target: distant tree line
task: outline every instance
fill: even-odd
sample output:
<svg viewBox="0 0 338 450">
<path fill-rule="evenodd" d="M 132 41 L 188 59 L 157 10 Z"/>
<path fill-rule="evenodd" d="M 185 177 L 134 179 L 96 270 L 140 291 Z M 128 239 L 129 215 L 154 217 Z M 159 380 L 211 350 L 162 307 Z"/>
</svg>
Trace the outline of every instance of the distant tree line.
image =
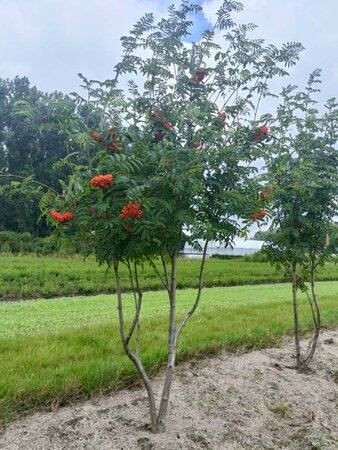
<svg viewBox="0 0 338 450">
<path fill-rule="evenodd" d="M 13 188 L 10 196 L 8 188 L 10 182 L 20 181 L 22 177 L 30 177 L 59 191 L 59 180 L 67 180 L 69 173 L 69 168 L 64 164 L 57 163 L 71 154 L 73 158 L 77 158 L 76 142 L 70 142 L 64 130 L 79 126 L 85 122 L 86 126 L 95 127 L 99 122 L 99 117 L 93 112 L 89 115 L 88 108 L 83 103 L 79 106 L 77 100 L 60 92 L 48 93 L 43 92 L 31 85 L 27 77 L 16 77 L 12 80 L 0 78 L 0 231 L 6 230 L 20 232 L 28 232 L 36 236 L 44 236 L 49 234 L 49 229 L 45 221 L 40 219 L 39 198 L 19 194 L 13 196 Z M 29 117 L 22 113 L 22 106 L 26 106 L 26 110 L 33 112 Z"/>
</svg>

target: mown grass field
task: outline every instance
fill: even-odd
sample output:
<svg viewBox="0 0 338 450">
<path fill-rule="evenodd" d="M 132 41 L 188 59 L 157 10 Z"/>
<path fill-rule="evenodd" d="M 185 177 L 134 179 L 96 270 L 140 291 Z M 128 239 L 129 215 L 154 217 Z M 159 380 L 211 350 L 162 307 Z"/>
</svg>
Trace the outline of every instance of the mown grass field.
<svg viewBox="0 0 338 450">
<path fill-rule="evenodd" d="M 0 299 L 31 298 L 47 298 L 59 296 L 86 295 L 114 292 L 115 286 L 112 271 L 98 266 L 94 258 L 82 259 L 78 257 L 69 258 L 25 256 L 0 256 Z M 228 286 L 277 282 L 283 281 L 283 273 L 278 271 L 268 263 L 249 262 L 242 258 L 229 260 L 211 259 L 207 261 L 204 286 L 209 287 Z M 182 288 L 196 287 L 198 282 L 199 260 L 180 259 L 178 267 L 177 287 Z M 164 289 L 153 269 L 146 263 L 141 273 L 141 285 L 146 290 Z M 338 266 L 334 264 L 329 264 L 324 268 L 319 270 L 318 279 L 325 280 L 338 280 Z M 128 291 L 129 283 L 127 269 L 122 270 L 122 281 L 124 288 Z"/>
<path fill-rule="evenodd" d="M 95 392 L 111 391 L 136 382 L 137 378 L 134 368 L 124 354 L 119 338 L 115 295 L 101 295 L 93 297 L 82 297 L 0 303 L 0 420 L 4 423 L 30 410 L 43 407 L 51 407 L 87 397 Z M 232 350 L 240 348 L 259 348 L 277 343 L 281 336 L 293 333 L 290 285 L 286 284 L 264 285 L 205 289 L 200 306 L 183 332 L 179 347 L 179 361 L 192 356 L 214 353 L 221 348 Z M 168 302 L 165 293 L 159 291 L 145 293 L 142 315 L 142 328 L 141 349 L 144 366 L 154 375 L 165 362 Z M 338 282 L 318 282 L 318 291 L 322 308 L 323 326 L 334 327 L 338 325 Z M 188 289 L 178 292 L 178 315 L 182 316 L 194 299 L 195 292 Z M 301 295 L 300 308 L 304 332 L 311 326 L 311 316 L 305 297 Z M 125 295 L 126 316 L 130 318 L 133 310 L 133 300 L 129 293 Z"/>
</svg>

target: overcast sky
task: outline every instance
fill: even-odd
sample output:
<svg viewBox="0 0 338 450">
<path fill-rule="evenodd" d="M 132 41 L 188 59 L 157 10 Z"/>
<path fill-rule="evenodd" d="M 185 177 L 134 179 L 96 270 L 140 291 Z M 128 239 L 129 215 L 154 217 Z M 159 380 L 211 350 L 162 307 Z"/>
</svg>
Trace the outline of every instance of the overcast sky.
<svg viewBox="0 0 338 450">
<path fill-rule="evenodd" d="M 28 76 L 32 84 L 45 91 L 61 90 L 66 93 L 78 90 L 80 82 L 76 73 L 81 72 L 89 78 L 102 80 L 113 77 L 112 70 L 120 55 L 120 36 L 126 34 L 135 22 L 146 12 L 152 12 L 158 17 L 164 14 L 168 5 L 174 1 L 161 0 L 0 0 L 0 78 L 13 78 L 17 75 Z M 244 0 L 245 12 L 236 17 L 242 21 L 256 23 L 259 27 L 255 34 L 270 43 L 279 44 L 290 41 L 300 41 L 306 48 L 298 65 L 292 72 L 291 78 L 283 83 L 301 84 L 315 67 L 323 68 L 323 98 L 338 96 L 338 0 Z M 205 9 L 205 17 L 199 16 L 192 38 L 196 39 L 200 30 L 205 28 L 222 0 L 199 0 Z"/>
</svg>

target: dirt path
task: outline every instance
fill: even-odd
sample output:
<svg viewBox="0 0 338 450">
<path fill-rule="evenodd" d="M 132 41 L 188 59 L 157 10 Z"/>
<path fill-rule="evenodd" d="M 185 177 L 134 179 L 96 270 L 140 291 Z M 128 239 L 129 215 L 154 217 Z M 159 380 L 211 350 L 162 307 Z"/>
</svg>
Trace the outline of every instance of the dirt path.
<svg viewBox="0 0 338 450">
<path fill-rule="evenodd" d="M 152 449 L 156 450 L 195 449 L 224 449 L 228 450 L 251 449 L 288 449 L 293 450 L 338 449 L 338 330 L 323 333 L 320 346 L 320 353 L 313 363 L 311 374 L 301 374 L 290 368 L 296 364 L 287 347 L 261 350 L 239 355 L 223 353 L 216 357 L 190 361 L 179 366 L 175 378 L 167 433 L 163 435 L 152 435 L 147 429 L 148 418 L 147 399 L 143 390 L 125 390 L 107 397 L 98 397 L 84 403 L 60 409 L 56 412 L 37 413 L 11 425 L 0 434 L 0 449 L 5 450 L 115 450 Z M 160 376 L 155 383 L 159 390 Z"/>
</svg>

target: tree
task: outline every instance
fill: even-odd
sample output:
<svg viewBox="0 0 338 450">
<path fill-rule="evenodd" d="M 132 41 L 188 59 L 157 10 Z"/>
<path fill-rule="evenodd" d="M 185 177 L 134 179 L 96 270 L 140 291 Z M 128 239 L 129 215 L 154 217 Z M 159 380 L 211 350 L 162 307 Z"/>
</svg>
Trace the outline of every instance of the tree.
<svg viewBox="0 0 338 450">
<path fill-rule="evenodd" d="M 59 161 L 71 155 L 76 160 L 75 152 L 80 150 L 70 142 L 64 133 L 65 129 L 69 130 L 71 118 L 74 125 L 84 119 L 84 115 L 92 120 L 92 116 L 83 108 L 77 108 L 74 100 L 58 92 L 50 94 L 41 92 L 35 87 L 31 87 L 29 81 L 26 77 L 17 77 L 13 80 L 0 80 L 0 187 L 2 191 L 0 198 L 0 206 L 2 213 L 0 217 L 0 230 L 27 231 L 37 235 L 44 235 L 49 233 L 45 223 L 38 220 L 41 213 L 38 205 L 39 197 L 23 195 L 8 196 L 8 180 L 14 180 L 14 187 L 20 185 L 20 180 L 28 177 L 32 177 L 49 186 L 55 188 L 59 186 L 59 179 L 66 180 L 70 172 L 68 167 Z M 98 123 L 97 116 L 94 124 Z M 58 162 L 52 171 L 53 165 Z"/>
<path fill-rule="evenodd" d="M 336 146 L 338 135 L 338 104 L 334 98 L 328 100 L 325 106 L 326 112 L 321 115 L 317 109 L 315 95 L 318 91 L 317 86 L 320 81 L 320 70 L 315 70 L 310 76 L 305 91 L 296 91 L 296 86 L 287 86 L 281 93 L 283 103 L 279 106 L 276 118 L 272 127 L 271 140 L 266 152 L 268 189 L 271 206 L 272 223 L 265 247 L 272 262 L 284 266 L 292 284 L 295 342 L 296 348 L 297 366 L 299 370 L 308 368 L 315 352 L 320 331 L 320 308 L 316 290 L 316 270 L 328 260 L 332 254 L 337 252 L 337 243 L 334 219 L 338 210 L 338 152 Z M 297 290 L 305 292 L 312 312 L 315 331 L 306 352 L 302 352 L 300 344 L 300 329 Z M 305 283 L 309 279 L 310 287 Z"/>
<path fill-rule="evenodd" d="M 72 239 L 78 235 L 93 248 L 99 263 L 113 266 L 116 282 L 121 340 L 126 353 L 139 372 L 148 394 L 152 432 L 164 432 L 180 334 L 197 307 L 201 297 L 208 241 L 215 238 L 229 244 L 236 236 L 244 234 L 252 220 L 263 221 L 266 215 L 265 200 L 258 192 L 255 162 L 261 155 L 268 137 L 267 116 L 257 118 L 257 104 L 261 98 L 269 95 L 268 81 L 273 77 L 287 75 L 285 68 L 297 62 L 301 46 L 295 42 L 278 49 L 271 45 L 265 46 L 262 40 L 249 40 L 248 35 L 255 25 L 236 25 L 231 17 L 232 13 L 241 11 L 242 3 L 225 0 L 218 12 L 214 28 L 203 33 L 199 42 L 188 46 L 184 42 L 191 26 L 190 14 L 201 12 L 201 6 L 184 1 L 178 8 L 170 6 L 167 17 L 156 23 L 152 14 L 147 14 L 138 21 L 128 36 L 122 37 L 123 58 L 115 67 L 116 77 L 105 82 L 89 81 L 81 75 L 92 106 L 100 112 L 102 128 L 73 134 L 72 139 L 83 145 L 82 160 L 76 165 L 70 165 L 72 172 L 67 185 L 63 183 L 61 196 L 48 191 L 41 204 L 47 216 L 51 211 L 50 222 L 55 224 L 59 233 Z M 142 363 L 140 318 L 143 296 L 138 275 L 139 267 L 145 260 L 150 262 L 168 294 L 169 306 L 168 329 L 168 357 L 161 399 L 157 408 L 151 381 Z M 176 318 L 176 278 L 178 253 L 184 239 L 198 247 L 198 238 L 205 240 L 195 301 L 183 317 Z M 123 292 L 119 270 L 122 263 L 128 267 L 135 300 L 135 315 L 130 322 L 125 321 Z M 128 94 L 124 96 L 119 84 L 128 76 Z M 224 43 L 218 45 L 219 32 L 223 32 Z M 83 99 L 77 95 L 78 104 L 83 104 Z"/>
</svg>

